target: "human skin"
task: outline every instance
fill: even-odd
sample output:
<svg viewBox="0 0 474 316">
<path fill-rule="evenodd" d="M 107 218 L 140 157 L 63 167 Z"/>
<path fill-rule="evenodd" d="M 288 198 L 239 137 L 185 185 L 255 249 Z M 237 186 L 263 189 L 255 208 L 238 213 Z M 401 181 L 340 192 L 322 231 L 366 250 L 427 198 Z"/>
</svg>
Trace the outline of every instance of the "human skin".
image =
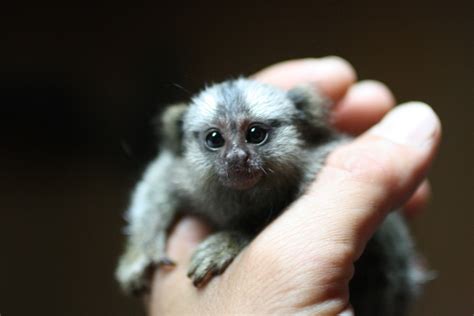
<svg viewBox="0 0 474 316">
<path fill-rule="evenodd" d="M 395 99 L 387 87 L 376 81 L 356 81 L 355 71 L 348 62 L 336 57 L 288 61 L 269 67 L 254 75 L 255 79 L 288 89 L 302 83 L 311 83 L 335 102 L 332 111 L 332 123 L 337 129 L 358 136 L 350 143 L 339 148 L 330 155 L 325 166 L 307 192 L 256 237 L 239 255 L 221 276 L 213 278 L 204 288 L 196 289 L 186 276 L 189 260 L 195 248 L 210 232 L 206 224 L 196 218 L 186 217 L 178 223 L 169 238 L 167 253 L 178 264 L 173 268 L 159 268 L 154 274 L 151 291 L 146 299 L 149 315 L 164 315 L 203 314 L 207 315 L 238 314 L 281 314 L 324 315 L 351 314 L 348 284 L 353 274 L 353 264 L 361 254 L 366 244 L 389 211 L 402 205 L 410 217 L 423 208 L 430 194 L 429 184 L 425 177 L 440 141 L 441 127 L 438 118 L 428 105 L 418 102 L 405 103 L 394 109 Z"/>
</svg>

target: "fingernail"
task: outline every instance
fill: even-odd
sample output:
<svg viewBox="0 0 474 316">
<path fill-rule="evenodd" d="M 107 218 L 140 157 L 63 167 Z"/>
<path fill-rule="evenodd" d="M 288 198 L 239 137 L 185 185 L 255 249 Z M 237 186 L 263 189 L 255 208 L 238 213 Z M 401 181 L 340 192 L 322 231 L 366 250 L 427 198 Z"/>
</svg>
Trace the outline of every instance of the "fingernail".
<svg viewBox="0 0 474 316">
<path fill-rule="evenodd" d="M 317 72 L 325 74 L 331 76 L 337 75 L 339 76 L 344 75 L 344 77 L 347 77 L 347 80 L 356 81 L 356 75 L 355 71 L 350 63 L 344 59 L 340 57 L 336 56 L 327 56 L 317 59 L 308 59 L 308 61 L 312 63 L 314 67 L 317 67 Z"/>
<path fill-rule="evenodd" d="M 353 309 L 348 309 L 344 311 L 343 312 L 338 314 L 338 316 L 354 316 L 354 314 L 352 310 Z"/>
<path fill-rule="evenodd" d="M 377 98 L 379 103 L 386 106 L 393 107 L 395 101 L 392 93 L 388 87 L 383 83 L 378 81 L 372 80 L 364 80 L 357 83 L 350 89 L 348 93 L 357 94 L 354 96 L 361 100 L 367 100 L 368 97 L 373 98 L 371 99 Z"/>
<path fill-rule="evenodd" d="M 307 59 L 307 65 L 305 68 L 307 73 L 300 78 L 304 77 L 307 82 L 313 83 L 332 100 L 339 100 L 346 93 L 348 88 L 356 79 L 357 75 L 353 67 L 345 60 L 336 56 L 330 56 L 317 59 Z"/>
<path fill-rule="evenodd" d="M 396 143 L 416 147 L 422 148 L 431 142 L 440 125 L 439 120 L 433 110 L 427 105 L 421 102 L 409 102 L 394 109 L 378 124 L 371 129 L 371 133 L 385 138 Z"/>
</svg>

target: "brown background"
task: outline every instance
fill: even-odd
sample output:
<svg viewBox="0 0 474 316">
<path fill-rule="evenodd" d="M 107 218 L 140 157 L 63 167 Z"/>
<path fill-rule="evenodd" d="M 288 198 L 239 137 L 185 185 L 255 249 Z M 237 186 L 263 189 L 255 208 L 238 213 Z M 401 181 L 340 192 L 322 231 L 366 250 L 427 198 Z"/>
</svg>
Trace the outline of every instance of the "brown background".
<svg viewBox="0 0 474 316">
<path fill-rule="evenodd" d="M 419 245 L 440 276 L 427 287 L 414 315 L 471 315 L 474 311 L 473 213 L 474 197 L 473 184 L 473 82 L 474 12 L 472 2 L 434 1 L 326 1 L 293 1 L 231 5 L 223 2 L 194 5 L 181 1 L 163 6 L 159 2 L 133 7 L 111 1 L 91 8 L 82 2 L 70 1 L 62 5 L 40 1 L 17 2 L 15 7 L 2 8 L 0 23 L 0 138 L 0 314 L 5 315 L 141 315 L 140 302 L 122 297 L 113 279 L 114 264 L 121 248 L 121 215 L 127 204 L 129 192 L 155 149 L 150 121 L 159 105 L 186 98 L 189 94 L 175 84 L 195 93 L 205 82 L 218 81 L 241 74 L 249 74 L 265 66 L 284 59 L 335 54 L 343 56 L 352 62 L 358 70 L 361 79 L 375 78 L 388 83 L 400 101 L 423 100 L 433 105 L 443 122 L 444 137 L 440 155 L 431 172 L 434 195 L 429 211 L 412 225 Z"/>
</svg>

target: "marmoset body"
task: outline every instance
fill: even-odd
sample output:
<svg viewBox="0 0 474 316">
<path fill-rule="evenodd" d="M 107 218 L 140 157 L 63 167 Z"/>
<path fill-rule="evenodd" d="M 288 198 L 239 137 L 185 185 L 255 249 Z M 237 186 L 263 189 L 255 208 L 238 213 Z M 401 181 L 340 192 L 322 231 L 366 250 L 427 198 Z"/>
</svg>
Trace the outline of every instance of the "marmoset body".
<svg viewBox="0 0 474 316">
<path fill-rule="evenodd" d="M 302 194 L 316 177 L 329 153 L 351 138 L 333 130 L 328 121 L 329 101 L 310 87 L 299 87 L 289 91 L 283 91 L 269 85 L 242 78 L 210 86 L 193 97 L 190 103 L 171 106 L 161 116 L 162 145 L 159 156 L 150 165 L 136 188 L 127 214 L 129 234 L 126 249 L 117 269 L 117 277 L 124 289 L 129 292 L 145 289 L 148 284 L 147 269 L 162 264 L 173 264 L 165 252 L 167 233 L 181 211 L 203 216 L 216 231 L 200 244 L 192 257 L 188 275 L 196 286 L 202 286 L 212 277 L 222 273 L 243 248 L 270 222 Z M 357 315 L 404 315 L 418 288 L 418 281 L 413 263 L 416 256 L 412 240 L 400 215 L 393 211 L 369 242 L 361 258 L 356 262 L 355 275 L 350 284 L 350 300 Z"/>
</svg>

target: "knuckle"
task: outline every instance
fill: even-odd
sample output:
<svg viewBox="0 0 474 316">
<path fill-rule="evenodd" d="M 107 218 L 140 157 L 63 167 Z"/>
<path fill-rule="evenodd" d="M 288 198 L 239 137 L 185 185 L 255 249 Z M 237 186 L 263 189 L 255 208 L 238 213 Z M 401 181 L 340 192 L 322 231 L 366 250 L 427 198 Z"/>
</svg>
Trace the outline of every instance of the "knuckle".
<svg viewBox="0 0 474 316">
<path fill-rule="evenodd" d="M 320 264 L 325 266 L 328 268 L 335 268 L 340 267 L 344 269 L 344 270 L 352 266 L 357 257 L 356 248 L 350 243 L 338 242 L 340 243 L 332 242 L 330 244 L 330 249 L 322 253 L 328 254 L 319 260 Z"/>
</svg>

